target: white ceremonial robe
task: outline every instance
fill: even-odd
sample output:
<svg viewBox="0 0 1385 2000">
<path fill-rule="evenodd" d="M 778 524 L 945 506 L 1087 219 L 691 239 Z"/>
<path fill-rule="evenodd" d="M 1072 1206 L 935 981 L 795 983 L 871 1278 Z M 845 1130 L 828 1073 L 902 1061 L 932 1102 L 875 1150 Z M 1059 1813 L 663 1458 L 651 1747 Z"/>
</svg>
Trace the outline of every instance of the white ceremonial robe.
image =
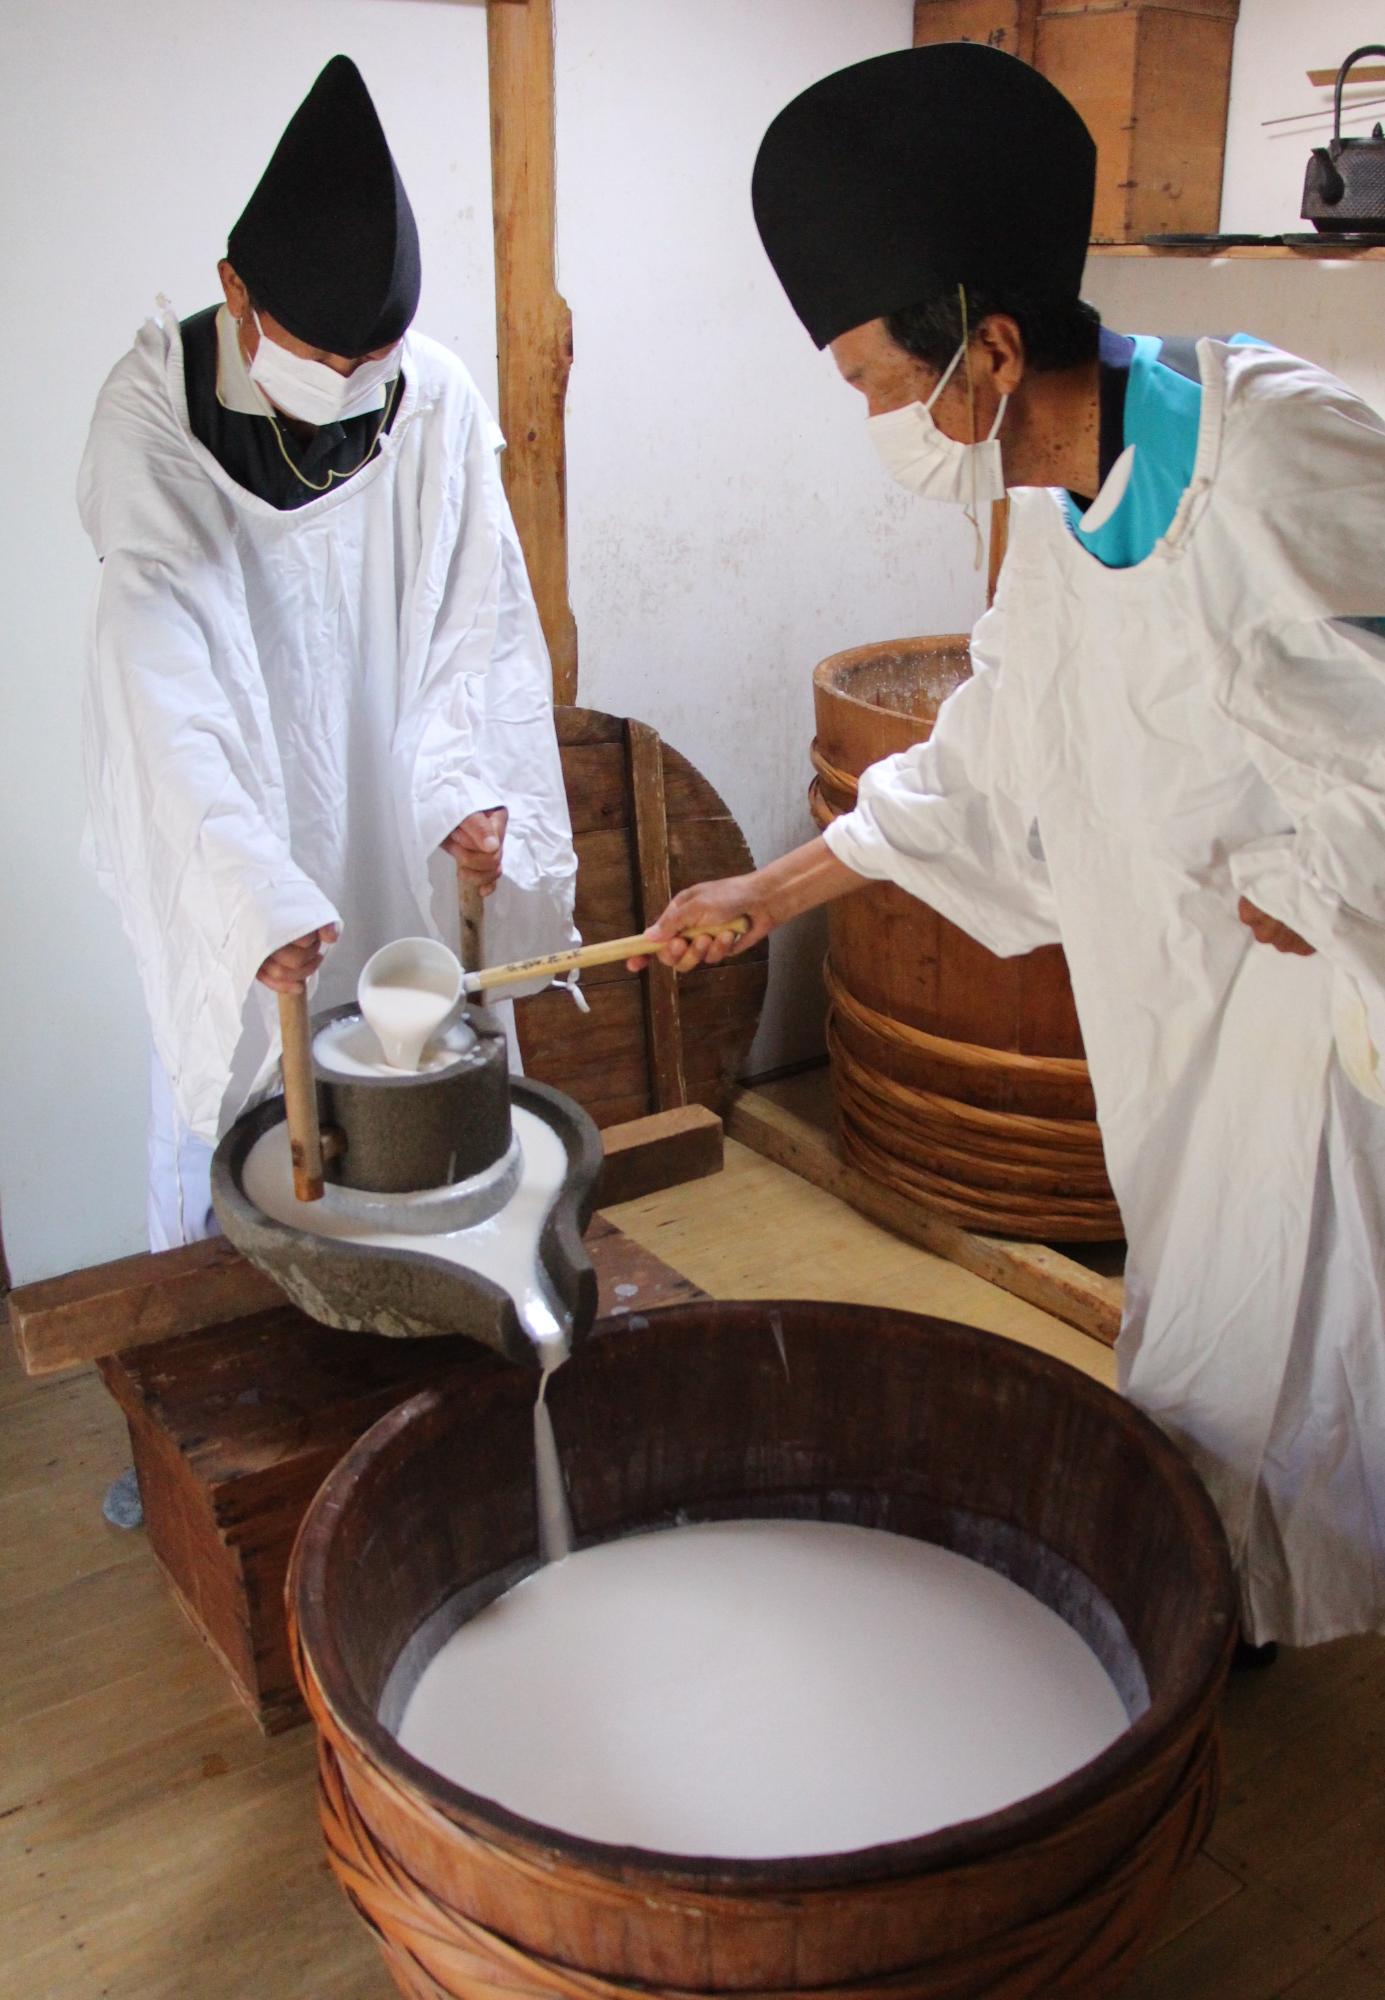
<svg viewBox="0 0 1385 2000">
<path fill-rule="evenodd" d="M 350 1000 L 366 957 L 399 935 L 457 936 L 457 875 L 438 845 L 469 813 L 503 803 L 509 810 L 502 881 L 486 905 L 486 949 L 493 962 L 556 950 L 571 941 L 575 859 L 552 717 L 549 661 L 496 461 L 503 440 L 464 366 L 441 346 L 412 332 L 405 339 L 401 406 L 374 462 L 297 511 L 281 511 L 237 485 L 189 430 L 179 325 L 171 313 L 147 323 L 102 389 L 79 479 L 80 515 L 101 560 L 84 713 L 89 859 L 117 905 L 134 950 L 172 1117 L 154 1156 L 185 1159 L 189 1138 L 210 1145 L 271 1078 L 278 1055 L 276 1002 L 255 973 L 276 948 L 330 921 L 342 926 L 315 988 L 316 1009 Z"/>
<path fill-rule="evenodd" d="M 1195 475 L 1165 539 L 1136 567 L 1107 570 L 1070 534 L 1056 493 L 1018 491 L 997 601 L 974 634 L 974 676 L 945 703 L 930 742 L 876 766 L 863 777 L 857 810 L 828 829 L 830 848 L 859 874 L 900 883 L 1001 956 L 1060 941 L 1067 953 L 1108 1162 L 1130 1243 L 1119 1367 L 1122 1388 L 1183 1446 L 1217 1502 L 1236 1562 L 1248 1635 L 1303 1645 L 1385 1626 L 1385 1110 L 1354 1085 L 1385 1043 L 1385 650 L 1372 634 L 1336 621 L 1385 611 L 1385 422 L 1327 374 L 1274 349 L 1199 343 L 1204 390 Z M 1241 894 L 1301 933 L 1318 954 L 1305 960 L 1258 944 L 1236 914 Z"/>
</svg>

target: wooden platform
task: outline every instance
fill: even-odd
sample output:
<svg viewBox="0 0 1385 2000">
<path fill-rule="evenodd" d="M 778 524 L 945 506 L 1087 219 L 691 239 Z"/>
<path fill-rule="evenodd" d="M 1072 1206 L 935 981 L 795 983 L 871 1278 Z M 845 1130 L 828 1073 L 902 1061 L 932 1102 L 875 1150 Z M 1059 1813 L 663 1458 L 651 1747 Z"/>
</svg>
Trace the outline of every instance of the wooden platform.
<svg viewBox="0 0 1385 2000">
<path fill-rule="evenodd" d="M 1079 1250 L 978 1233 L 961 1226 L 920 1198 L 911 1198 L 873 1179 L 843 1159 L 834 1134 L 830 1074 L 825 1065 L 781 1085 L 741 1092 L 727 1107 L 726 1130 L 743 1144 L 845 1202 L 895 1235 L 967 1270 L 1108 1346 L 1115 1346 L 1122 1316 L 1124 1245 L 1097 1244 Z"/>
<path fill-rule="evenodd" d="M 388 2000 L 393 1991 L 374 1948 L 325 1870 L 316 1818 L 311 1737 L 303 1729 L 268 1738 L 251 1724 L 216 1662 L 180 1618 L 143 1535 L 119 1535 L 100 1520 L 99 1494 L 129 1457 L 123 1419 L 93 1371 L 28 1381 L 0 1344 L 0 1923 L 5 1941 L 2 1992 L 26 2000 Z M 1270 1673 L 1235 1680 L 1227 1707 L 1229 1782 L 1212 1841 L 1180 1889 L 1157 1950 L 1126 1993 L 1136 2000 L 1385 2000 L 1385 1641 L 1365 1639 L 1286 1656 Z M 724 1174 L 623 1205 L 611 1219 L 715 1296 L 781 1293 L 897 1302 L 991 1326 L 1109 1376 L 1109 1350 L 964 1270 L 886 1234 L 833 1197 L 732 1143 Z"/>
</svg>

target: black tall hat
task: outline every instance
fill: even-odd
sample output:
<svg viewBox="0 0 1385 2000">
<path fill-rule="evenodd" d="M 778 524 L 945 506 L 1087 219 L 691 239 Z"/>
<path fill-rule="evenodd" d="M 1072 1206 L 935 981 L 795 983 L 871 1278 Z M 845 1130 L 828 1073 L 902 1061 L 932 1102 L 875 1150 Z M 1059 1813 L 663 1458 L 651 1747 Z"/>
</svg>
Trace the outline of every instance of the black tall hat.
<svg viewBox="0 0 1385 2000">
<path fill-rule="evenodd" d="M 890 53 L 841 70 L 810 87 L 778 114 L 761 144 L 753 176 L 753 207 L 764 247 L 793 306 L 819 348 L 857 325 L 904 309 L 957 284 L 1060 301 L 1078 297 L 1095 195 L 1095 145 L 1077 112 L 1055 87 L 1029 65 L 986 46 L 953 42 Z"/>
<path fill-rule="evenodd" d="M 288 125 L 250 201 L 229 235 L 227 255 L 255 301 L 298 340 L 352 359 L 395 342 L 412 322 L 422 278 L 415 220 L 371 97 L 354 62 L 338 54 L 326 65 Z"/>
</svg>

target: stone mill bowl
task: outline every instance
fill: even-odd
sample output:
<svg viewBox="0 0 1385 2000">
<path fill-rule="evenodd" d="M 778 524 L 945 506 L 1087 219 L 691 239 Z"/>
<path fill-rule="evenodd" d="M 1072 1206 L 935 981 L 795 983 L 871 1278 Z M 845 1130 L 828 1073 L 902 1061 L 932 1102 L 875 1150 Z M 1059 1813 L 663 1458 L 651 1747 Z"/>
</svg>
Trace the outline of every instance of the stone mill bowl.
<svg viewBox="0 0 1385 2000">
<path fill-rule="evenodd" d="M 328 1190 L 326 1200 L 349 1199 L 363 1217 L 378 1223 L 388 1201 L 417 1207 L 413 1222 L 401 1214 L 392 1246 L 324 1235 L 265 1210 L 246 1186 L 246 1166 L 258 1142 L 284 1122 L 284 1099 L 275 1096 L 243 1115 L 222 1139 L 213 1158 L 211 1190 L 224 1233 L 241 1253 L 272 1277 L 299 1309 L 328 1326 L 395 1337 L 465 1335 L 493 1349 L 528 1372 L 539 1366 L 539 1352 L 523 1325 L 510 1291 L 459 1261 L 430 1252 L 428 1235 L 418 1233 L 405 1248 L 404 1239 L 437 1213 L 426 1195 L 371 1196 L 352 1189 Z M 595 1207 L 603 1160 L 601 1135 L 582 1107 L 551 1087 L 517 1076 L 510 1080 L 504 1112 L 506 1144 L 511 1108 L 528 1113 L 558 1137 L 565 1157 L 562 1182 L 553 1195 L 539 1233 L 536 1262 L 543 1288 L 565 1318 L 571 1338 L 584 1336 L 596 1313 L 596 1277 L 582 1239 Z M 404 1090 L 379 1095 L 409 1098 L 431 1078 L 404 1078 Z M 464 1201 L 468 1182 L 455 1189 L 428 1190 L 426 1194 Z"/>
<path fill-rule="evenodd" d="M 1118 1990 L 1144 1951 L 1174 1881 L 1196 1852 L 1215 1810 L 1218 1703 L 1235 1637 L 1235 1601 L 1224 1537 L 1205 1491 L 1171 1443 L 1133 1407 L 1064 1364 L 972 1328 L 900 1312 L 818 1303 L 695 1303 L 605 1324 L 548 1388 L 579 1547 L 676 1522 L 777 1516 L 847 1522 L 933 1541 L 1001 1572 L 1065 1618 L 1100 1658 L 1126 1705 L 1130 1727 L 1082 1769 L 1004 1811 L 855 1852 L 754 1860 L 685 1856 L 603 1844 L 532 1822 L 437 1775 L 403 1750 L 379 1712 L 400 1660 L 418 1662 L 465 1613 L 536 1565 L 532 1380 L 511 1369 L 422 1393 L 375 1424 L 332 1473 L 304 1519 L 288 1583 L 297 1672 L 319 1734 L 323 1818 L 331 1864 L 377 1938 L 398 1988 L 413 1997 L 507 1993 L 620 2000 L 623 1995 L 847 1996 L 859 2000 L 978 2000 L 983 1996 L 1099 1999 Z"/>
</svg>

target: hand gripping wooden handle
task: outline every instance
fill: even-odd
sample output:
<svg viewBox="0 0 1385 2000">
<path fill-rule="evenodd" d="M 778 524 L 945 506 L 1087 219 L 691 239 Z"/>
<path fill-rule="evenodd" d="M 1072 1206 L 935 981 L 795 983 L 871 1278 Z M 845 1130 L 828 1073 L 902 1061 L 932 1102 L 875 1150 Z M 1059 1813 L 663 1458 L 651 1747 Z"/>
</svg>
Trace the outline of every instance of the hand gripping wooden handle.
<svg viewBox="0 0 1385 2000">
<path fill-rule="evenodd" d="M 653 955 L 660 946 L 651 944 L 647 934 L 641 933 L 547 956 L 518 961 L 465 974 L 464 989 L 468 994 L 542 978 L 553 977 L 569 971 L 615 963 L 632 957 Z M 724 931 L 743 936 L 751 927 L 749 917 L 741 916 L 722 925 L 701 927 L 679 933 L 686 938 L 715 935 Z"/>
<path fill-rule="evenodd" d="M 321 1200 L 324 1192 L 321 1137 L 311 1047 L 311 1033 L 306 991 L 278 994 L 285 1107 L 291 1150 L 295 1196 L 301 1202 Z"/>
</svg>

